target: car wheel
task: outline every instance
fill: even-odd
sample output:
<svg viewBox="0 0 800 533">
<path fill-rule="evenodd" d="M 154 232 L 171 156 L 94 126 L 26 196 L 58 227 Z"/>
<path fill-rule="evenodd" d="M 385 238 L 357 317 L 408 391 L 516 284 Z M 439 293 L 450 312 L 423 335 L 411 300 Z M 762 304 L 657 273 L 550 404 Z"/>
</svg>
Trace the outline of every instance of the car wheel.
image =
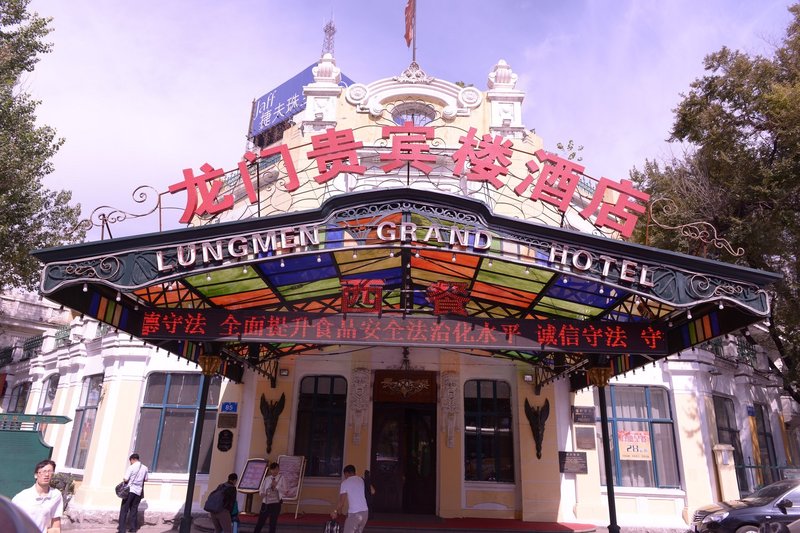
<svg viewBox="0 0 800 533">
<path fill-rule="evenodd" d="M 750 525 L 746 525 L 741 527 L 736 530 L 736 533 L 757 533 L 759 529 L 758 526 Z"/>
</svg>

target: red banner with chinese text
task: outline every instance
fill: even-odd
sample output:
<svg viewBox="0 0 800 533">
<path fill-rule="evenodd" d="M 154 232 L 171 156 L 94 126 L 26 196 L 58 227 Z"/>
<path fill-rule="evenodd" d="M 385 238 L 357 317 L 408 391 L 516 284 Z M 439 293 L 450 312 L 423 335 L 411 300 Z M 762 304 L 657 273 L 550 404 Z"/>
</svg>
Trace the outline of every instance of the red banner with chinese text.
<svg viewBox="0 0 800 533">
<path fill-rule="evenodd" d="M 166 340 L 183 339 L 195 341 L 231 341 L 269 343 L 287 342 L 307 344 L 341 344 L 452 347 L 504 350 L 534 351 L 543 350 L 594 353 L 637 353 L 661 355 L 667 354 L 666 329 L 656 324 L 588 322 L 555 319 L 527 320 L 459 318 L 360 314 L 322 315 L 302 313 L 282 313 L 251 310 L 232 310 L 212 309 L 198 310 L 176 309 L 159 309 L 144 312 L 140 335 L 142 339 Z"/>
</svg>

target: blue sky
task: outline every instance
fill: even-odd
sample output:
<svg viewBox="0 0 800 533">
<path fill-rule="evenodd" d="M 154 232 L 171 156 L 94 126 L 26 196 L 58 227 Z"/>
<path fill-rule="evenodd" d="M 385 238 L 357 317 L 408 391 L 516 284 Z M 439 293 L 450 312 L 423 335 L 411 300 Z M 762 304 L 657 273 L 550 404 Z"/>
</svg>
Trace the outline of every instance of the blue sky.
<svg viewBox="0 0 800 533">
<path fill-rule="evenodd" d="M 182 169 L 208 163 L 232 170 L 245 149 L 251 102 L 319 59 L 323 40 L 322 26 L 332 13 L 336 25 L 335 58 L 342 71 L 355 81 L 365 83 L 399 74 L 412 58 L 403 38 L 405 0 L 368 0 L 286 1 L 138 0 L 132 3 L 103 0 L 32 0 L 31 9 L 53 19 L 50 40 L 55 47 L 22 82 L 23 88 L 41 100 L 39 120 L 56 128 L 67 141 L 54 160 L 56 171 L 45 182 L 50 189 L 72 189 L 74 200 L 82 205 L 84 217 L 101 204 L 135 212 L 140 209 L 130 197 L 138 185 L 150 185 L 161 191 L 182 179 Z M 572 139 L 585 147 L 581 154 L 588 175 L 621 179 L 647 159 L 662 159 L 683 149 L 667 144 L 675 107 L 694 79 L 702 75 L 702 57 L 723 46 L 768 56 L 780 41 L 790 18 L 787 0 L 528 0 L 418 0 L 417 61 L 429 75 L 453 81 L 465 81 L 485 91 L 487 75 L 499 59 L 505 59 L 519 76 L 517 88 L 525 91 L 524 124 L 543 137 L 546 149 L 555 151 L 556 142 Z M 157 216 L 113 228 L 114 236 L 159 230 Z M 179 210 L 164 212 L 165 227 L 176 227 Z M 177 195 L 165 200 L 182 210 L 184 200 Z"/>
</svg>

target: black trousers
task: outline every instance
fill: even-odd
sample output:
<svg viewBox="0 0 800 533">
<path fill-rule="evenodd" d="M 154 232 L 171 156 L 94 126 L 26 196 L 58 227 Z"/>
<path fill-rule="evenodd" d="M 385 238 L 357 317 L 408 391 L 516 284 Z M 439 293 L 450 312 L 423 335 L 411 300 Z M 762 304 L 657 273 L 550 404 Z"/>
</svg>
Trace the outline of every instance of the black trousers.
<svg viewBox="0 0 800 533">
<path fill-rule="evenodd" d="M 128 529 L 132 531 L 138 530 L 138 509 L 142 496 L 134 493 L 130 492 L 126 498 L 122 500 L 120 510 L 118 532 L 123 533 Z"/>
<path fill-rule="evenodd" d="M 268 518 L 269 520 L 269 526 L 268 533 L 276 533 L 277 523 L 281 508 L 281 502 L 276 503 L 266 504 L 262 505 L 254 531 L 254 533 L 261 533 L 263 527 Z"/>
</svg>

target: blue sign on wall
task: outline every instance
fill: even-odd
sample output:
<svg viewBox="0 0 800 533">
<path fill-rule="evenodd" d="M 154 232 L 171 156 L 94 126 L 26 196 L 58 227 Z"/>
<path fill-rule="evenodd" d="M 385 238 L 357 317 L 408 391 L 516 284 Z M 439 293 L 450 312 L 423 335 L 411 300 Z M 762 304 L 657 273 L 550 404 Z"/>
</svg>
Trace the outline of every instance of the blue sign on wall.
<svg viewBox="0 0 800 533">
<path fill-rule="evenodd" d="M 238 408 L 238 402 L 223 402 L 220 407 L 220 412 L 227 413 L 236 413 Z"/>
<path fill-rule="evenodd" d="M 251 138 L 272 127 L 287 120 L 306 108 L 306 100 L 303 91 L 303 86 L 310 84 L 314 81 L 312 70 L 318 63 L 314 63 L 292 78 L 261 97 L 254 102 L 250 132 Z M 341 85 L 350 86 L 354 82 L 342 73 L 341 78 Z"/>
</svg>

